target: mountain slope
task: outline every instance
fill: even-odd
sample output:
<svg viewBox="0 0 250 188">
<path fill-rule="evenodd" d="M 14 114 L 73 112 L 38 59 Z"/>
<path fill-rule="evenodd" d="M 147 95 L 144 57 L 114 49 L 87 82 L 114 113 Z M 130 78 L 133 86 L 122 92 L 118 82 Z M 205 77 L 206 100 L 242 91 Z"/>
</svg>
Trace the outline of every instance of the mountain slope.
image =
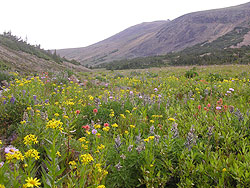
<svg viewBox="0 0 250 188">
<path fill-rule="evenodd" d="M 106 62 L 128 58 L 142 57 L 165 54 L 169 52 L 182 50 L 186 48 L 206 41 L 211 42 L 233 30 L 237 27 L 250 27 L 250 3 L 249 3 L 227 8 L 204 11 L 186 14 L 172 21 L 163 21 L 144 23 L 131 27 L 107 39 L 87 47 L 70 49 L 63 49 L 57 51 L 60 55 L 70 59 L 75 59 L 83 64 L 96 65 Z M 246 40 L 248 44 L 250 40 Z"/>
<path fill-rule="evenodd" d="M 42 49 L 41 50 L 39 46 L 35 46 L 28 44 L 20 38 L 12 35 L 8 32 L 0 36 L 0 70 L 5 70 L 7 69 L 20 71 L 25 72 L 32 72 L 51 71 L 55 71 L 64 70 L 69 68 L 73 69 L 77 71 L 81 71 L 85 72 L 90 70 L 78 64 L 74 61 L 70 61 L 60 57 L 56 55 L 56 53 L 52 54 L 49 52 Z"/>
</svg>

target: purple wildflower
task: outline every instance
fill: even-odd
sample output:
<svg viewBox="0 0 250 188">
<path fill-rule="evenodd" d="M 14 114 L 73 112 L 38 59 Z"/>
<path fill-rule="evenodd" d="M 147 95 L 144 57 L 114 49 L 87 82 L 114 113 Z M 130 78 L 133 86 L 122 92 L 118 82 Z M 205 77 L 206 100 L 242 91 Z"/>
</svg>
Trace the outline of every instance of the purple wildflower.
<svg viewBox="0 0 250 188">
<path fill-rule="evenodd" d="M 49 99 L 47 99 L 46 98 L 45 103 L 48 103 L 49 101 Z"/>
<path fill-rule="evenodd" d="M 217 105 L 216 110 L 221 110 L 221 108 L 222 107 L 218 106 Z"/>
<path fill-rule="evenodd" d="M 35 95 L 33 95 L 33 99 L 36 100 L 37 96 Z"/>
<path fill-rule="evenodd" d="M 156 88 L 154 88 L 154 91 L 157 92 L 159 90 Z"/>
<path fill-rule="evenodd" d="M 10 102 L 14 104 L 15 100 L 15 97 L 12 96 Z"/>
<path fill-rule="evenodd" d="M 92 131 L 92 134 L 96 134 L 97 132 L 96 128 L 95 130 L 94 128 Z"/>
<path fill-rule="evenodd" d="M 6 147 L 4 151 L 6 152 L 4 153 L 8 153 L 13 154 L 16 152 L 14 151 L 20 151 L 14 147 L 10 145 L 7 147 Z"/>
<path fill-rule="evenodd" d="M 229 91 L 234 91 L 234 89 L 233 88 L 229 88 Z"/>
</svg>

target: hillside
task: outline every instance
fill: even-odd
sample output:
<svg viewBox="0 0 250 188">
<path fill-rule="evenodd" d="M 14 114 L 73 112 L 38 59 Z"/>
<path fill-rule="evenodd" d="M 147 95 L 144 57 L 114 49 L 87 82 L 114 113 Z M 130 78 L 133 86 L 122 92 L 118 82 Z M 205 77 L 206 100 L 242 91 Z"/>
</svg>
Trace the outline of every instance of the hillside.
<svg viewBox="0 0 250 188">
<path fill-rule="evenodd" d="M 184 65 L 194 65 L 231 64 L 250 64 L 250 46 L 245 44 L 248 38 L 243 38 L 250 32 L 250 28 L 242 27 L 236 27 L 235 29 L 211 42 L 206 41 L 187 48 L 181 51 L 177 52 L 172 52 L 165 55 L 157 56 L 144 57 L 140 57 L 132 59 L 128 59 L 118 60 L 106 63 L 101 64 L 96 67 L 100 68 L 104 68 L 113 70 L 116 69 L 130 69 L 145 68 L 156 67 Z"/>
<path fill-rule="evenodd" d="M 75 59 L 83 64 L 94 66 L 107 62 L 117 60 L 166 54 L 166 53 L 180 51 L 188 47 L 194 46 L 194 45 L 205 42 L 209 43 L 221 37 L 239 27 L 250 28 L 250 3 L 244 4 L 232 7 L 191 13 L 182 16 L 171 21 L 163 21 L 144 23 L 131 27 L 107 39 L 87 47 L 70 49 L 64 49 L 56 51 L 62 56 L 71 59 Z M 250 44 L 249 33 L 242 37 L 247 39 L 237 47 Z"/>
<path fill-rule="evenodd" d="M 73 69 L 76 71 L 81 71 L 85 72 L 90 70 L 80 65 L 79 62 L 74 61 L 70 61 L 64 58 L 62 58 L 55 53 L 52 54 L 48 51 L 41 49 L 40 46 L 35 46 L 28 44 L 20 38 L 15 36 L 8 32 L 0 36 L 0 70 L 13 70 L 25 72 L 31 72 L 52 71 L 56 71 L 68 69 Z"/>
</svg>

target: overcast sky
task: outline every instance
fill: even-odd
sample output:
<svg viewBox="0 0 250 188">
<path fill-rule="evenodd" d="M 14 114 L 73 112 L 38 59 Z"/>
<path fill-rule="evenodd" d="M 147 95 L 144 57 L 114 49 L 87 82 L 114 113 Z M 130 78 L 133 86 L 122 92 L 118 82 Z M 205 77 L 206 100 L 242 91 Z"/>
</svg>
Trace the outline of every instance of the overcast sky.
<svg viewBox="0 0 250 188">
<path fill-rule="evenodd" d="M 84 47 L 102 40 L 111 36 L 131 26 L 144 22 L 169 19 L 172 20 L 184 14 L 197 11 L 226 7 L 240 4 L 248 2 L 250 0 L 162 0 L 0 0 L 0 33 L 11 30 L 13 34 L 24 38 L 27 36 L 29 44 L 41 44 L 41 47 L 47 49 L 56 49 L 78 47 Z"/>
</svg>

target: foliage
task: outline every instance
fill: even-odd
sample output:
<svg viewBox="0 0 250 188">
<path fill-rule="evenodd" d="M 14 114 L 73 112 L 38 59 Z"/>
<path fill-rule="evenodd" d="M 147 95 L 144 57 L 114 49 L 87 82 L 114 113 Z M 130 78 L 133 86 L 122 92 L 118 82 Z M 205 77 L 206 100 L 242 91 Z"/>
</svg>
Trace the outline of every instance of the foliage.
<svg viewBox="0 0 250 188">
<path fill-rule="evenodd" d="M 72 60 L 70 61 L 64 58 L 61 58 L 58 54 L 57 56 L 56 49 L 52 54 L 52 52 L 48 50 L 41 49 L 40 45 L 32 45 L 27 43 L 27 40 L 24 40 L 20 37 L 13 35 L 10 30 L 9 32 L 5 32 L 1 35 L 0 36 L 0 44 L 5 46 L 13 50 L 15 50 L 25 52 L 29 54 L 34 55 L 38 57 L 43 59 L 48 60 L 54 61 L 58 63 L 63 63 L 61 62 L 66 61 L 76 65 L 77 65 L 81 64 L 75 60 Z"/>
<path fill-rule="evenodd" d="M 185 77 L 188 78 L 192 78 L 199 75 L 197 74 L 199 73 L 195 72 L 196 68 L 194 66 L 193 68 L 187 71 L 186 70 Z"/>
<path fill-rule="evenodd" d="M 82 75 L 82 79 L 87 81 L 80 84 L 67 81 L 67 72 L 59 73 L 45 73 L 34 76 L 21 76 L 16 74 L 8 89 L 0 96 L 1 142 L 2 146 L 0 162 L 0 184 L 6 187 L 27 187 L 31 184 L 43 187 L 87 187 L 91 188 L 102 187 L 149 187 L 249 187 L 250 160 L 249 139 L 250 134 L 249 129 L 250 119 L 249 66 L 235 66 L 230 68 L 224 66 L 221 70 L 216 67 L 189 69 L 171 68 L 161 71 L 118 72 L 114 71 L 86 74 Z M 199 75 L 191 77 L 195 71 Z"/>
</svg>

